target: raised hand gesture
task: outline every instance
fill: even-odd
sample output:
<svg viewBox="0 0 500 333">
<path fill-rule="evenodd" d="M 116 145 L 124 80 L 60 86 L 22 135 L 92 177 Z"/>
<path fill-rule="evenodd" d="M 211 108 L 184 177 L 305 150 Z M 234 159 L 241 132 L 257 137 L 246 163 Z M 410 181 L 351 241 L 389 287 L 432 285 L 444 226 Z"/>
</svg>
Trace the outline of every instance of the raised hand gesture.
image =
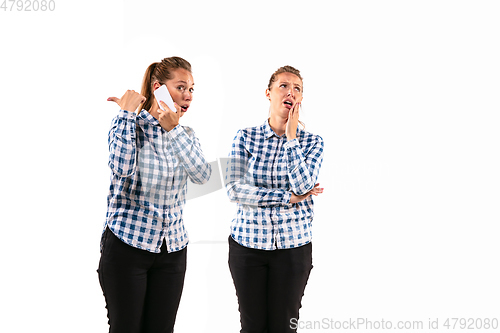
<svg viewBox="0 0 500 333">
<path fill-rule="evenodd" d="M 143 103 L 146 99 L 145 97 L 138 93 L 133 90 L 127 90 L 125 94 L 120 98 L 114 97 L 110 97 L 106 100 L 111 101 L 117 103 L 120 107 L 120 109 L 131 112 L 136 112 L 136 111 L 141 103 Z"/>
</svg>

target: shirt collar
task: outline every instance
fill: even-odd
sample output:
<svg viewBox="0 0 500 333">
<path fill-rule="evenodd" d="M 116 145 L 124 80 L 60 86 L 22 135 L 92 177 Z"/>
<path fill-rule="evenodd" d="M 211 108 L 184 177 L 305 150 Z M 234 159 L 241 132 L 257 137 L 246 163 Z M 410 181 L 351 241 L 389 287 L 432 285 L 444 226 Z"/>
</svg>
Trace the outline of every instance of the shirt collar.
<svg viewBox="0 0 500 333">
<path fill-rule="evenodd" d="M 264 132 L 265 138 L 268 139 L 273 136 L 279 137 L 272 129 L 269 124 L 269 120 L 268 118 L 262 126 L 262 128 Z M 300 126 L 297 126 L 297 136 L 298 136 L 300 131 L 302 131 L 300 128 Z M 286 137 L 286 134 L 284 134 L 283 137 Z"/>
<path fill-rule="evenodd" d="M 150 114 L 147 110 L 143 109 L 138 115 L 138 117 L 154 126 L 159 125 L 159 121 Z"/>
<path fill-rule="evenodd" d="M 278 136 L 272 129 L 269 124 L 269 119 L 267 119 L 262 126 L 264 133 L 265 138 L 267 139 L 273 136 L 279 137 Z"/>
</svg>

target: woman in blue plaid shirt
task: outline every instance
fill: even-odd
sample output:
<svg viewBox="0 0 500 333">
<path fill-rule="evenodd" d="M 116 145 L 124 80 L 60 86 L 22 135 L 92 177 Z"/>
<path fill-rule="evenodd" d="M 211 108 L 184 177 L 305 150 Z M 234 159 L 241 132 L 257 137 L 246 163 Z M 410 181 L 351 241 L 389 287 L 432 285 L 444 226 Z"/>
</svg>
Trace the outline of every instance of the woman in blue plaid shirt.
<svg viewBox="0 0 500 333">
<path fill-rule="evenodd" d="M 270 117 L 262 125 L 239 130 L 234 138 L 230 155 L 226 187 L 230 200 L 237 203 L 237 213 L 231 224 L 231 234 L 229 238 L 229 265 L 238 298 L 242 332 L 295 332 L 291 324 L 297 319 L 302 298 L 312 265 L 312 223 L 314 214 L 312 197 L 321 194 L 324 190 L 316 183 L 323 157 L 323 138 L 298 128 L 299 112 L 303 89 L 302 79 L 299 71 L 289 65 L 278 69 L 271 77 L 266 94 L 270 102 Z"/>
<path fill-rule="evenodd" d="M 101 256 L 98 272 L 108 311 L 110 332 L 172 332 L 184 282 L 188 236 L 183 221 L 183 208 L 185 201 L 187 178 L 198 185 L 208 181 L 211 174 L 210 164 L 206 162 L 198 140 L 191 128 L 179 125 L 179 120 L 188 109 L 192 100 L 194 83 L 189 62 L 179 57 L 171 57 L 150 65 L 145 73 L 141 94 L 131 90 L 127 91 L 120 99 L 112 97 L 107 100 L 117 102 L 120 107 L 118 115 L 113 119 L 108 139 L 110 153 L 109 164 L 112 171 L 106 220 L 101 242 Z M 166 85 L 175 104 L 176 110 L 171 110 L 160 100 L 164 110 L 160 109 L 153 92 L 162 85 Z"/>
</svg>

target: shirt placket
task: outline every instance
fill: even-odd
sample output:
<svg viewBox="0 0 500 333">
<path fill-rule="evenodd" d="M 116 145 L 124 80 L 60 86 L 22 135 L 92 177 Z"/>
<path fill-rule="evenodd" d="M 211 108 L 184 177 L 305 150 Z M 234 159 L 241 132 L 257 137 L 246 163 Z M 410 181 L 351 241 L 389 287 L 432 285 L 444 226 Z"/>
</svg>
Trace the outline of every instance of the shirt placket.
<svg viewBox="0 0 500 333">
<path fill-rule="evenodd" d="M 272 171 L 272 176 L 271 178 L 273 182 L 273 188 L 280 188 L 280 183 L 279 178 L 280 172 L 279 172 L 281 161 L 280 163 L 281 157 L 281 153 L 283 142 L 282 144 L 283 138 L 281 137 L 276 137 L 277 142 L 275 146 L 274 159 Z M 279 213 L 280 207 L 277 205 L 272 208 L 272 217 L 273 222 L 272 224 L 273 228 L 274 244 L 273 243 L 274 248 L 281 247 L 279 228 Z"/>
<path fill-rule="evenodd" d="M 167 178 L 169 181 L 167 188 L 173 188 L 174 174 L 174 161 L 171 153 L 171 149 L 169 145 L 168 132 L 162 130 L 162 142 L 164 147 L 163 151 L 165 155 L 165 159 L 167 164 Z M 170 227 L 169 208 L 171 206 L 166 203 L 170 202 L 170 193 L 167 189 L 165 196 L 165 200 L 163 208 L 163 227 L 165 231 L 166 239 L 166 245 L 168 252 L 172 251 L 170 242 L 170 238 L 172 231 L 170 230 L 171 226 Z M 172 183 L 169 182 L 172 180 Z"/>
</svg>

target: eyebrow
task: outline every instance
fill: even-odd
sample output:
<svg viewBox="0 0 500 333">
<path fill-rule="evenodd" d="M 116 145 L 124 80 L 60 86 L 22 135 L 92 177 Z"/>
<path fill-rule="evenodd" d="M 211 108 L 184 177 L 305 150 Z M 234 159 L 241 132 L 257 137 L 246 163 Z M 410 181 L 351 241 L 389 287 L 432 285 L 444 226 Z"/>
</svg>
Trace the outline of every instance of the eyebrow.
<svg viewBox="0 0 500 333">
<path fill-rule="evenodd" d="M 181 80 L 180 80 L 176 82 L 179 83 L 183 83 L 187 85 L 189 84 L 185 81 Z M 194 82 L 191 84 L 194 85 Z"/>
</svg>

